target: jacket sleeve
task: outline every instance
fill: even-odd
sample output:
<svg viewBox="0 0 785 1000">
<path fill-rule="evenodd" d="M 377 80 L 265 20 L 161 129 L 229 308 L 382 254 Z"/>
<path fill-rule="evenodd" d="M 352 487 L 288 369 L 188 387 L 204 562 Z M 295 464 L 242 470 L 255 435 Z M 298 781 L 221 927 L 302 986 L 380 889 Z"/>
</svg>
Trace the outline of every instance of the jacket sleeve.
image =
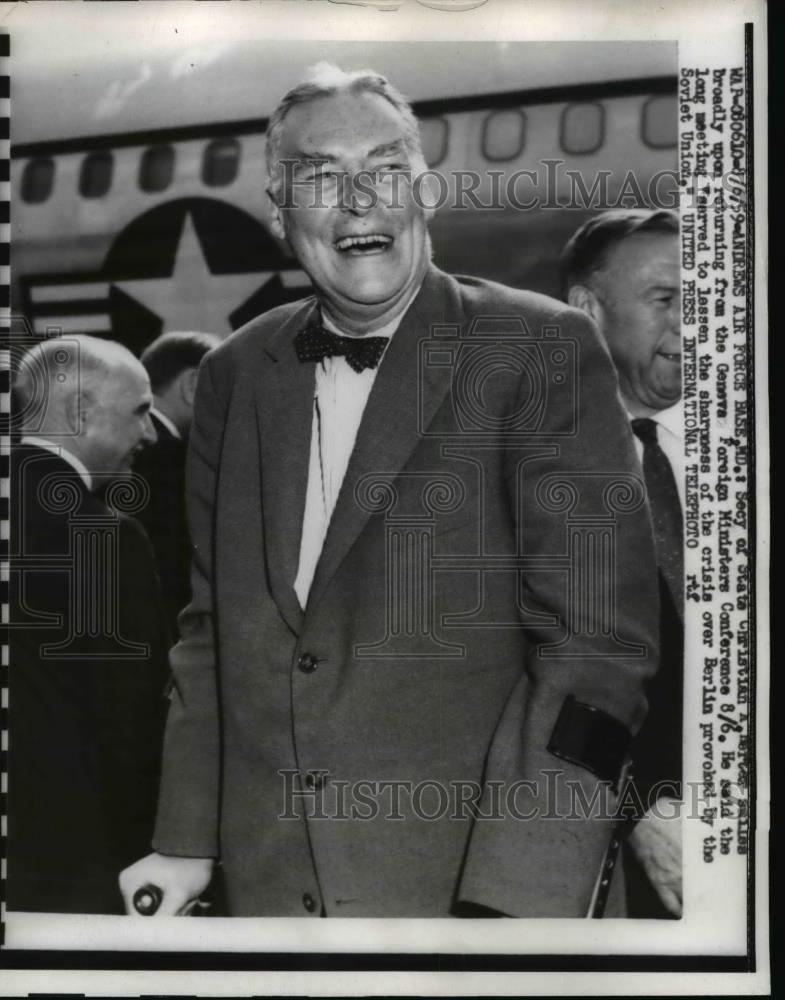
<svg viewBox="0 0 785 1000">
<path fill-rule="evenodd" d="M 159 803 L 153 846 L 160 853 L 179 856 L 214 857 L 218 855 L 220 744 L 216 651 L 214 643 L 214 607 L 212 590 L 215 486 L 224 422 L 224 412 L 215 390 L 208 361 L 201 365 L 195 398 L 186 474 L 188 518 L 193 548 L 191 600 L 179 617 L 181 639 L 170 653 L 172 681 L 164 745 Z"/>
<path fill-rule="evenodd" d="M 593 323 L 581 313 L 566 308 L 553 319 L 565 341 L 575 343 L 574 408 L 546 399 L 538 432 L 520 446 L 507 446 L 506 480 L 520 553 L 538 558 L 537 567 L 524 574 L 521 617 L 527 634 L 527 663 L 504 708 L 487 756 L 485 781 L 459 887 L 458 901 L 482 905 L 512 916 L 586 917 L 611 831 L 616 799 L 613 789 L 625 747 L 645 717 L 644 681 L 656 671 L 658 606 L 656 564 L 643 487 L 629 425 L 619 400 L 615 371 Z M 494 786 L 502 789 L 502 810 L 492 804 Z"/>
<path fill-rule="evenodd" d="M 151 545 L 141 525 L 133 519 L 122 515 L 119 519 L 119 622 L 121 638 L 147 648 L 145 654 L 129 659 L 102 659 L 94 665 L 96 699 L 93 735 L 99 749 L 103 804 L 107 829 L 118 871 L 149 850 L 157 798 L 166 701 L 164 694 L 168 672 L 167 655 L 170 644 Z"/>
</svg>

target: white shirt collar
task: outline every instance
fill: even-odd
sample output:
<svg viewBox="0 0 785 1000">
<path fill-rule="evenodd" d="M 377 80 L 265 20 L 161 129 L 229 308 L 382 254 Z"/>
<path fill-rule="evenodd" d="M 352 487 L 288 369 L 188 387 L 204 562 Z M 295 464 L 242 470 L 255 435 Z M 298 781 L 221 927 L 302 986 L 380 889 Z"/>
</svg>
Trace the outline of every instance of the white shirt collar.
<svg viewBox="0 0 785 1000">
<path fill-rule="evenodd" d="M 153 416 L 176 438 L 181 439 L 182 436 L 178 429 L 171 419 L 161 411 L 155 407 L 151 407 L 150 412 L 151 416 Z"/>
<path fill-rule="evenodd" d="M 88 491 L 92 492 L 92 476 L 79 458 L 69 451 L 62 445 L 58 445 L 46 439 L 34 436 L 22 436 L 21 444 L 35 446 L 52 453 L 66 462 L 80 475 Z"/>
<path fill-rule="evenodd" d="M 669 432 L 680 441 L 684 440 L 683 409 L 683 403 L 681 399 L 671 407 L 656 412 L 648 417 Z M 636 419 L 634 415 L 627 409 L 627 415 L 630 421 Z"/>
<path fill-rule="evenodd" d="M 683 405 L 681 398 L 677 403 L 670 407 L 659 411 L 651 417 L 655 421 L 667 430 L 680 441 L 684 440 Z"/>
</svg>

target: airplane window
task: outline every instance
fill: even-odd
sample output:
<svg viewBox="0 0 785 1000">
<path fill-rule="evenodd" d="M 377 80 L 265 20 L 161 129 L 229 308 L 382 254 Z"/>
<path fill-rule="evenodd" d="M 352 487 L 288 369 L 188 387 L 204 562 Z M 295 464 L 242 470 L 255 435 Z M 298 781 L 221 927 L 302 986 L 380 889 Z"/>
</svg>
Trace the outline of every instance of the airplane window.
<svg viewBox="0 0 785 1000">
<path fill-rule="evenodd" d="M 449 127 L 446 119 L 442 117 L 424 118 L 419 122 L 421 141 L 425 161 L 429 168 L 436 167 L 445 157 L 447 152 Z"/>
<path fill-rule="evenodd" d="M 524 147 L 526 120 L 525 115 L 522 111 L 514 109 L 490 112 L 484 120 L 482 134 L 482 153 L 485 158 L 492 161 L 500 161 L 513 159 L 520 155 Z"/>
<path fill-rule="evenodd" d="M 114 158 L 111 152 L 95 152 L 87 155 L 82 163 L 79 179 L 79 192 L 81 196 L 90 199 L 103 197 L 109 190 L 112 181 Z"/>
<path fill-rule="evenodd" d="M 202 179 L 205 184 L 212 187 L 226 186 L 234 181 L 238 173 L 240 158 L 240 143 L 235 139 L 211 141 L 205 148 L 202 166 Z"/>
<path fill-rule="evenodd" d="M 168 145 L 149 147 L 141 157 L 138 180 L 139 186 L 145 192 L 159 192 L 165 190 L 170 185 L 173 176 L 175 153 L 173 147 Z"/>
<path fill-rule="evenodd" d="M 567 105 L 562 112 L 561 125 L 561 146 L 563 151 L 570 154 L 586 154 L 594 152 L 600 147 L 603 141 L 604 125 L 604 107 L 596 102 Z"/>
<path fill-rule="evenodd" d="M 643 105 L 642 118 L 642 137 L 644 142 L 652 148 L 668 148 L 677 146 L 678 137 L 677 102 L 675 95 L 657 95 L 649 98 Z"/>
<path fill-rule="evenodd" d="M 21 183 L 21 197 L 24 202 L 32 204 L 41 203 L 47 200 L 51 193 L 54 181 L 55 167 L 54 161 L 50 157 L 32 159 L 26 163 L 22 176 Z"/>
</svg>

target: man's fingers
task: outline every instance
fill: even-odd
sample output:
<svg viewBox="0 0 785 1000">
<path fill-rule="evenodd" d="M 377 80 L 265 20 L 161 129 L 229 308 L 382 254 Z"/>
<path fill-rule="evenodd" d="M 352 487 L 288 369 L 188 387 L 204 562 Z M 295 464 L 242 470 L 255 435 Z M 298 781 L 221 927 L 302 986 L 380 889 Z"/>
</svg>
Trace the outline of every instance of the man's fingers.
<svg viewBox="0 0 785 1000">
<path fill-rule="evenodd" d="M 630 846 L 663 905 L 670 913 L 677 917 L 682 915 L 681 883 L 682 869 L 681 820 L 661 817 L 650 812 L 635 826 L 630 838 Z"/>
<path fill-rule="evenodd" d="M 189 905 L 192 901 L 185 892 L 176 888 L 163 889 L 157 886 L 146 885 L 135 890 L 131 898 L 131 905 L 126 904 L 129 913 L 135 916 L 143 917 L 160 916 L 176 916 Z M 152 896 L 152 906 L 148 901 Z"/>
<path fill-rule="evenodd" d="M 213 860 L 208 858 L 182 858 L 158 855 L 154 853 L 138 861 L 120 873 L 119 884 L 127 913 L 136 916 L 170 916 L 187 914 L 190 904 L 196 901 L 208 885 L 212 874 Z"/>
<path fill-rule="evenodd" d="M 144 918 L 152 916 L 156 917 L 163 916 L 178 916 L 185 910 L 192 901 L 185 893 L 174 889 L 162 893 L 161 902 L 154 911 L 146 913 L 135 906 L 132 899 L 126 898 L 126 910 L 129 915 Z"/>
<path fill-rule="evenodd" d="M 171 888 L 169 891 L 165 892 L 160 906 L 155 916 L 178 916 L 183 909 L 189 904 L 190 900 L 187 894 Z"/>
<path fill-rule="evenodd" d="M 667 910 L 676 917 L 682 916 L 682 905 L 681 896 L 672 890 L 664 886 L 655 886 L 661 901 Z"/>
</svg>

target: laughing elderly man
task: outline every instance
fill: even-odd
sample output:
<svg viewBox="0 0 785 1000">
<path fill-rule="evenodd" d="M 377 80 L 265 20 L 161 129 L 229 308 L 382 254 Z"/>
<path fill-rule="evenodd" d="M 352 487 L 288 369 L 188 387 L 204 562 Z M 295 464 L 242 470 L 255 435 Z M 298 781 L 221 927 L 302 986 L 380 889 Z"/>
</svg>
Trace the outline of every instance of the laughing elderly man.
<svg viewBox="0 0 785 1000">
<path fill-rule="evenodd" d="M 172 654 L 175 688 L 168 723 L 154 852 L 124 872 L 121 883 L 128 906 L 145 885 L 162 890 L 159 914 L 185 913 L 221 863 L 232 915 L 441 917 L 452 914 L 586 917 L 601 874 L 613 824 L 574 805 L 616 785 L 630 738 L 645 716 L 644 680 L 656 669 L 656 568 L 631 433 L 617 398 L 613 366 L 589 318 L 553 300 L 474 279 L 449 277 L 432 266 L 417 123 L 407 102 L 387 80 L 372 71 L 345 72 L 325 65 L 285 96 L 270 120 L 266 143 L 273 232 L 287 241 L 313 282 L 315 297 L 261 315 L 210 354 L 200 371 L 189 456 L 189 517 L 195 548 L 192 601 L 181 617 L 182 640 Z"/>
</svg>

